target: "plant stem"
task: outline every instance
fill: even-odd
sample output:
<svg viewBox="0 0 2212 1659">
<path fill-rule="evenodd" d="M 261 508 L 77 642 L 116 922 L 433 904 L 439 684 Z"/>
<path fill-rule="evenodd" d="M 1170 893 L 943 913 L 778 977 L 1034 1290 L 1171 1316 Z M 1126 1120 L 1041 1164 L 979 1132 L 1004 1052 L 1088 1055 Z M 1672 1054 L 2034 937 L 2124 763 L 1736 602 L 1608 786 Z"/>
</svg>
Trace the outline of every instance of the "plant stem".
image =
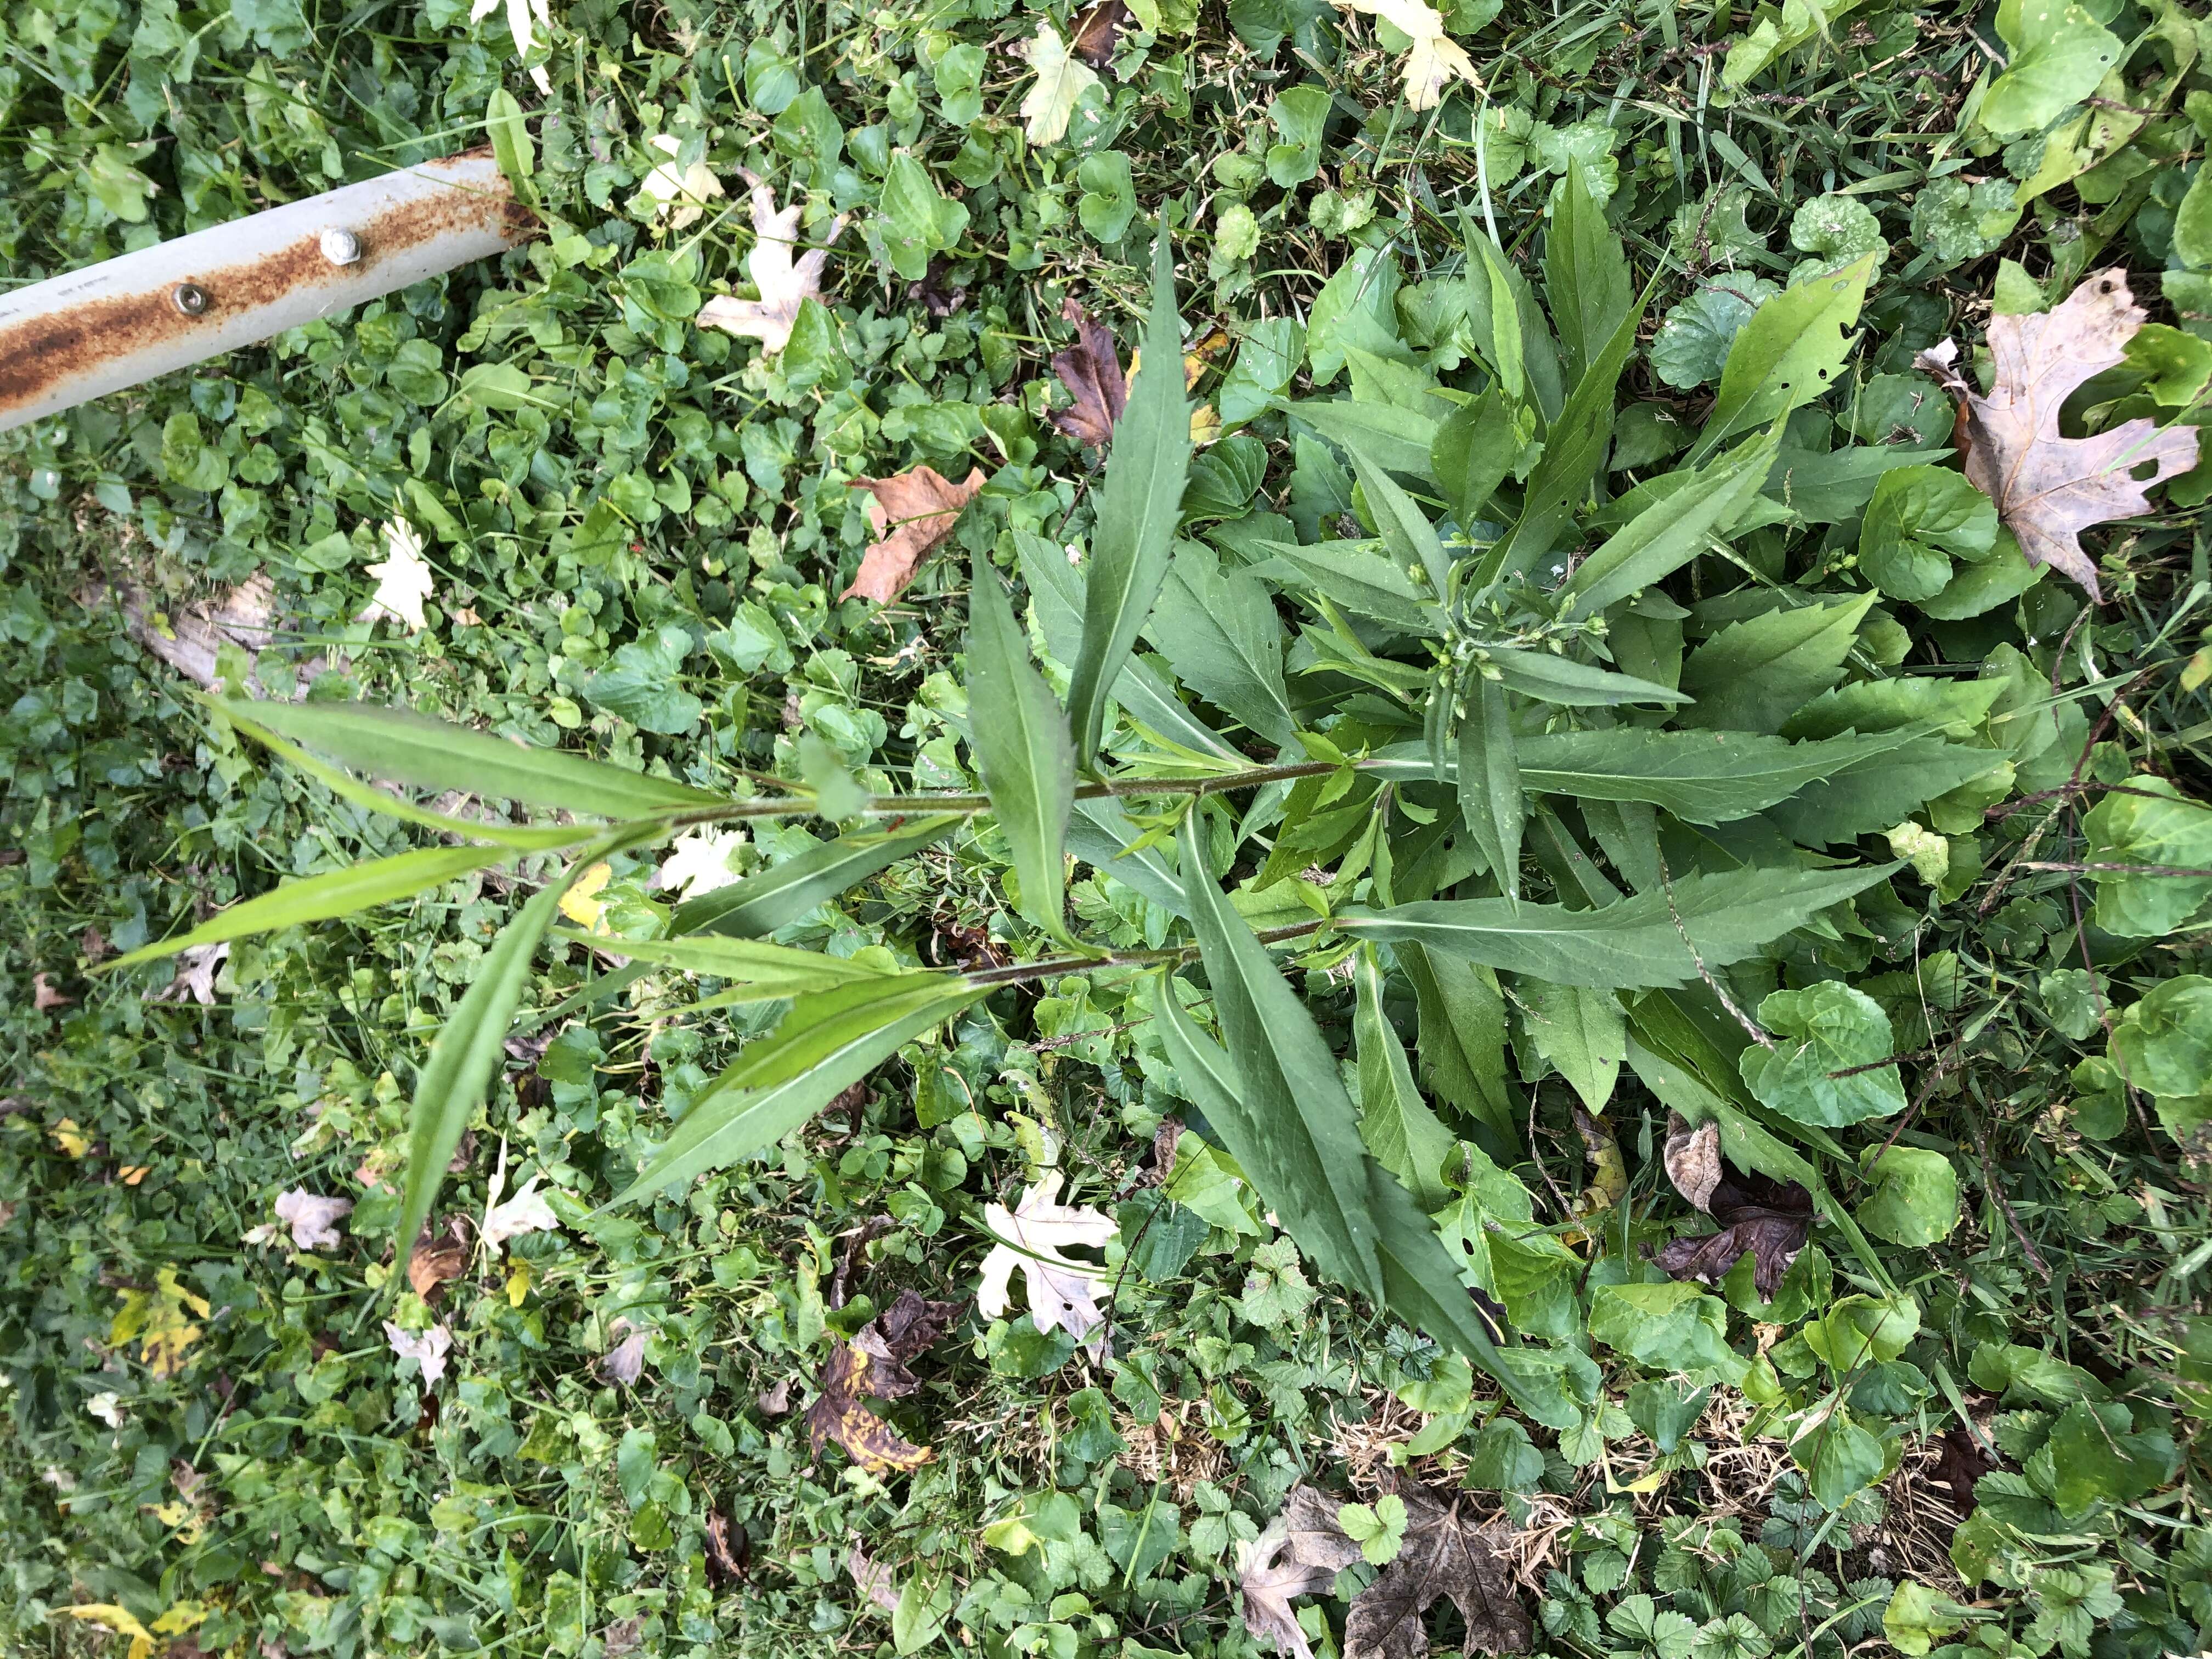
<svg viewBox="0 0 2212 1659">
<path fill-rule="evenodd" d="M 964 975 L 970 984 L 981 986 L 995 986 L 1021 983 L 1079 972 L 1122 967 L 1176 966 L 1198 960 L 1198 946 L 1193 945 L 1171 949 L 1088 956 L 1065 956 L 970 972 Z M 1317 919 L 1260 932 L 1255 935 L 1264 946 L 1306 939 L 1328 924 L 1327 919 Z"/>
<path fill-rule="evenodd" d="M 1204 795 L 1322 775 L 1338 769 L 1335 763 L 1311 762 L 1259 767 L 1212 776 L 1115 778 L 1079 785 L 1073 792 L 1074 799 L 1124 798 L 1162 794 Z M 858 811 L 858 817 L 920 817 L 941 813 L 980 813 L 990 810 L 989 797 L 982 793 L 947 793 L 872 797 Z M 725 820 L 818 816 L 818 807 L 809 799 L 744 800 L 672 812 L 659 821 L 672 827 Z"/>
</svg>

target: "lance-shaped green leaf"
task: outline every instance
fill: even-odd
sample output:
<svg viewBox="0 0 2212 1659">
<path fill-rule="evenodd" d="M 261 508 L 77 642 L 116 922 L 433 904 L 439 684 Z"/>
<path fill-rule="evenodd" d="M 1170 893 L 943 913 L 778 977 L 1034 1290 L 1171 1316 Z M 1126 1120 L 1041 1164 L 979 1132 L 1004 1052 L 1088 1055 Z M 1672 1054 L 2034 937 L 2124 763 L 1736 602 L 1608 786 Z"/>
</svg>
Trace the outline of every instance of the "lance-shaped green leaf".
<svg viewBox="0 0 2212 1659">
<path fill-rule="evenodd" d="M 1352 910 L 1338 917 L 1336 926 L 1358 937 L 1391 944 L 1409 940 L 1428 950 L 1561 985 L 1623 989 L 1680 985 L 1698 977 L 1698 962 L 1710 970 L 1745 959 L 1787 934 L 1826 907 L 1852 896 L 1901 866 L 1891 865 L 1837 870 L 1757 868 L 1681 876 L 1663 890 L 1588 909 L 1493 899 L 1420 902 L 1380 911 Z"/>
<path fill-rule="evenodd" d="M 553 939 L 639 962 L 721 979 L 744 989 L 744 996 L 723 994 L 713 999 L 716 1006 L 734 1006 L 741 1002 L 775 1000 L 892 976 L 887 972 L 852 960 L 750 939 L 709 935 L 653 940 L 637 940 L 558 930 Z"/>
<path fill-rule="evenodd" d="M 1088 583 L 1081 568 L 1069 564 L 1060 545 L 1026 531 L 1014 532 L 1022 573 L 1048 652 L 1060 662 L 1072 662 L 1080 652 Z M 1176 696 L 1170 682 L 1141 657 L 1130 656 L 1113 684 L 1112 696 L 1134 720 L 1171 744 L 1241 765 L 1248 758 L 1196 717 Z"/>
<path fill-rule="evenodd" d="M 795 921 L 895 862 L 943 838 L 966 820 L 958 814 L 943 814 L 921 819 L 892 830 L 854 832 L 817 846 L 726 887 L 715 889 L 679 903 L 669 924 L 678 937 L 702 933 L 745 938 L 767 934 Z M 532 1017 L 533 1027 L 559 1022 L 587 1007 L 601 1005 L 650 972 L 651 964 L 641 958 L 594 980 L 552 1008 Z"/>
<path fill-rule="evenodd" d="M 1444 955 L 1433 956 L 1409 943 L 1395 947 L 1397 962 L 1416 992 L 1418 1018 L 1417 1054 L 1422 1073 L 1434 1092 L 1456 1109 L 1490 1127 L 1502 1146 L 1518 1146 L 1521 1133 L 1512 1085 L 1507 1074 L 1505 1001 L 1493 971 Z"/>
<path fill-rule="evenodd" d="M 1430 453 L 1431 466 L 1460 523 L 1466 526 L 1484 516 L 1496 491 L 1520 461 L 1525 447 L 1515 428 L 1515 409 L 1494 386 L 1455 410 L 1440 426 Z"/>
<path fill-rule="evenodd" d="M 861 831 L 838 836 L 726 887 L 703 893 L 678 905 L 671 919 L 671 931 L 677 935 L 703 932 L 737 936 L 759 936 L 784 927 L 904 857 L 941 839 L 966 820 L 959 815 L 945 814 L 918 819 L 890 830 Z"/>
<path fill-rule="evenodd" d="M 769 1035 L 749 1045 L 689 1110 L 633 1182 L 609 1203 L 610 1209 L 735 1163 L 774 1145 L 912 1040 L 987 994 L 989 989 L 957 975 L 917 974 L 852 985 L 800 1000 Z"/>
<path fill-rule="evenodd" d="M 1556 194 L 1544 259 L 1547 294 L 1571 374 L 1579 375 L 1611 339 L 1635 302 L 1630 270 L 1621 239 L 1607 222 L 1604 204 L 1591 186 L 1588 172 L 1580 159 L 1572 159 L 1562 187 Z"/>
<path fill-rule="evenodd" d="M 969 682 L 969 731 L 996 819 L 1012 852 L 1024 915 L 1056 937 L 1065 939 L 1065 849 L 1074 787 L 1074 753 L 1065 716 L 1049 687 L 1030 660 L 1027 641 L 992 566 L 979 552 L 973 564 L 967 652 Z"/>
<path fill-rule="evenodd" d="M 1183 1087 L 1296 1243 L 1323 1274 L 1458 1351 L 1498 1381 L 1516 1406 L 1531 1409 L 1521 1383 L 1473 1308 L 1453 1257 L 1405 1187 L 1361 1149 L 1350 1104 L 1332 1064 L 1310 1094 L 1288 1101 L 1253 1085 L 1226 1052 L 1199 1030 L 1164 979 L 1156 994 L 1163 1043 Z M 1346 1218 L 1336 1206 L 1352 1203 L 1376 1275 L 1375 1288 L 1344 1278 L 1328 1243 Z M 1334 1164 L 1326 1176 L 1291 1176 L 1288 1168 L 1316 1155 L 1309 1136 L 1314 1121 L 1331 1124 L 1326 1136 Z M 1299 1024 L 1282 1028 L 1293 1042 L 1327 1050 L 1304 1006 L 1292 996 L 1288 1004 Z M 1262 1056 L 1255 1055 L 1267 1075 L 1278 1075 Z"/>
<path fill-rule="evenodd" d="M 1303 1249 L 1334 1279 L 1379 1302 L 1383 1293 L 1355 1114 L 1337 1076 L 1335 1059 L 1305 1008 L 1249 926 L 1205 872 L 1208 866 L 1195 812 L 1183 821 L 1181 850 L 1192 920 L 1223 1033 L 1243 1086 L 1237 1092 L 1266 1129 L 1250 1149 L 1260 1163 L 1245 1162 L 1246 1148 L 1231 1143 L 1231 1150 L 1277 1213 L 1301 1219 L 1291 1228 Z"/>
<path fill-rule="evenodd" d="M 653 816 L 686 808 L 725 805 L 723 798 L 681 784 L 556 750 L 530 748 L 465 727 L 402 710 L 359 703 L 258 702 L 235 705 L 237 715 L 369 775 L 425 789 L 450 790 L 617 820 Z"/>
<path fill-rule="evenodd" d="M 574 844 L 599 833 L 596 824 L 520 825 L 459 817 L 436 811 L 370 785 L 281 737 L 243 712 L 255 706 L 206 696 L 204 700 L 217 709 L 237 729 L 325 785 L 339 797 L 371 811 L 435 831 L 524 850 L 549 850 Z"/>
<path fill-rule="evenodd" d="M 1416 566 L 1426 574 L 1433 593 L 1440 598 L 1447 592 L 1450 562 L 1432 525 L 1415 499 L 1395 482 L 1363 444 L 1354 443 L 1346 446 L 1370 513 L 1391 556 L 1409 571 Z"/>
<path fill-rule="evenodd" d="M 534 952 L 554 918 L 561 898 L 582 867 L 580 864 L 541 889 L 504 927 L 479 961 L 474 981 L 435 1038 L 417 1077 L 410 1110 L 409 1155 L 395 1238 L 398 1260 L 404 1264 L 428 1218 L 445 1172 L 501 1060 L 510 1022 L 529 977 Z"/>
<path fill-rule="evenodd" d="M 171 955 L 185 949 L 343 915 L 411 896 L 457 877 L 514 856 L 510 849 L 496 847 L 462 847 L 424 849 L 354 865 L 326 874 L 283 884 L 272 891 L 228 907 L 189 933 L 136 949 L 101 965 L 98 971 L 111 971 Z"/>
<path fill-rule="evenodd" d="M 1674 689 L 1544 652 L 1511 647 L 1490 647 L 1489 655 L 1506 687 L 1542 702 L 1566 707 L 1613 706 L 1649 702 L 1676 703 L 1689 701 L 1686 694 Z"/>
<path fill-rule="evenodd" d="M 1142 348 L 1143 363 L 1115 428 L 1099 502 L 1086 584 L 1083 640 L 1072 669 L 1069 706 L 1080 762 L 1088 766 L 1100 743 L 1106 702 L 1165 580 L 1193 448 L 1182 378 L 1180 326 L 1175 303 L 1169 233 L 1164 222 L 1156 228 L 1152 312 Z"/>
<path fill-rule="evenodd" d="M 1765 613 L 1728 624 L 1692 651 L 1682 664 L 1682 685 L 1698 699 L 1680 717 L 1684 726 L 1773 733 L 1797 708 L 1838 682 L 1863 622 L 1878 596 L 1870 592 Z"/>
<path fill-rule="evenodd" d="M 1502 684 L 1486 678 L 1477 678 L 1468 709 L 1458 729 L 1457 783 L 1462 817 L 1509 902 L 1518 902 L 1521 888 L 1519 868 L 1525 819 L 1525 805 L 1509 696 Z"/>
<path fill-rule="evenodd" d="M 1404 566 L 1377 549 L 1373 541 L 1331 540 L 1303 546 L 1276 541 L 1255 541 L 1252 550 L 1280 561 L 1304 580 L 1296 584 L 1287 571 L 1279 578 L 1287 586 L 1307 586 L 1320 598 L 1339 607 L 1416 636 L 1438 636 L 1443 630 L 1443 615 Z"/>
<path fill-rule="evenodd" d="M 1877 256 L 1870 253 L 1834 272 L 1806 280 L 1764 302 L 1731 343 L 1716 400 L 1696 452 L 1709 454 L 1723 440 L 1751 427 L 1769 424 L 1783 415 L 1826 394 L 1856 337 L 1844 333 L 1857 319 Z"/>
<path fill-rule="evenodd" d="M 1389 471 L 1433 483 L 1432 453 L 1442 423 L 1433 416 L 1392 404 L 1361 403 L 1348 399 L 1278 399 L 1271 406 L 1311 428 L 1322 437 L 1349 450 L 1356 443 L 1363 447 L 1372 459 Z"/>
<path fill-rule="evenodd" d="M 1595 614 L 1673 573 L 1705 551 L 1712 539 L 1725 536 L 1742 511 L 1762 488 L 1777 453 L 1777 438 L 1770 434 L 1749 442 L 1708 468 L 1683 488 L 1638 514 L 1583 562 L 1557 592 L 1566 619 L 1576 620 Z"/>
<path fill-rule="evenodd" d="M 1161 590 L 1160 602 L 1146 623 L 1146 635 L 1170 661 L 1179 680 L 1280 748 L 1296 742 L 1297 726 L 1283 678 L 1280 622 L 1267 589 L 1249 572 L 1225 567 L 1211 547 L 1187 540 L 1178 546 Z"/>
<path fill-rule="evenodd" d="M 1142 834 L 1117 799 L 1109 796 L 1077 799 L 1069 826 L 1068 846 L 1077 856 L 1175 915 L 1187 917 L 1187 896 L 1182 878 L 1161 847 L 1134 848 Z"/>
<path fill-rule="evenodd" d="M 1738 820 L 1789 799 L 1826 779 L 1842 778 L 1929 741 L 1910 729 L 1793 743 L 1779 738 L 1738 732 L 1659 732 L 1643 727 L 1616 727 L 1518 737 L 1517 753 L 1522 784 L 1530 793 L 1568 796 L 1583 801 L 1642 802 L 1662 808 L 1686 823 L 1713 824 Z M 1453 781 L 1457 762 L 1448 757 L 1443 778 L 1436 778 L 1425 744 L 1394 744 L 1358 766 L 1391 781 Z"/>
<path fill-rule="evenodd" d="M 1531 982 L 1521 987 L 1528 1012 L 1527 1031 L 1539 1051 L 1563 1076 L 1593 1114 L 1602 1111 L 1614 1088 L 1624 1054 L 1626 1020 L 1617 1000 L 1611 993 L 1586 988 Z"/>
<path fill-rule="evenodd" d="M 1360 1089 L 1360 1137 L 1377 1161 L 1404 1184 L 1424 1211 L 1432 1212 L 1450 1201 L 1441 1172 L 1457 1148 L 1457 1140 L 1419 1095 L 1403 1045 L 1382 1008 L 1382 977 L 1378 953 L 1372 945 L 1363 947 L 1355 961 L 1356 1011 L 1353 1024 Z"/>
</svg>

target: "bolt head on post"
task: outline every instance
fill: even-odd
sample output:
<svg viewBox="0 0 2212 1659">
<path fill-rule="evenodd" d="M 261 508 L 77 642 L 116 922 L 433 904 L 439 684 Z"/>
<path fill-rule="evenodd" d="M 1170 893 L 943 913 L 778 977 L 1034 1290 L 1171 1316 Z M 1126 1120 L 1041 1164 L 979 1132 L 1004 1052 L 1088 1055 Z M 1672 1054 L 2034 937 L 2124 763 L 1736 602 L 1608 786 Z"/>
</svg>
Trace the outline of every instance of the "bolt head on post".
<svg viewBox="0 0 2212 1659">
<path fill-rule="evenodd" d="M 362 255 L 362 246 L 359 238 L 350 230 L 334 227 L 323 229 L 319 239 L 320 252 L 331 265 L 344 267 L 358 262 Z"/>
<path fill-rule="evenodd" d="M 208 292 L 195 283 L 186 282 L 177 284 L 172 293 L 173 302 L 179 312 L 189 317 L 198 317 L 207 310 L 210 301 Z"/>
</svg>

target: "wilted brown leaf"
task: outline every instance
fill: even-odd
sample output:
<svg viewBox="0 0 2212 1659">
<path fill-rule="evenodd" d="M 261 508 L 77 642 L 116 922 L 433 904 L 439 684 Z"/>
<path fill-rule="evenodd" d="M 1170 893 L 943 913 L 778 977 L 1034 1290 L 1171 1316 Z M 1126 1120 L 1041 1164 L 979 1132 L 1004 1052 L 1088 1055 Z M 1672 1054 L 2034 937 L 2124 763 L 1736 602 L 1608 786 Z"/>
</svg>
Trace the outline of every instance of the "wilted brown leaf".
<svg viewBox="0 0 2212 1659">
<path fill-rule="evenodd" d="M 1123 0 L 1097 0 L 1077 17 L 1070 38 L 1070 49 L 1095 70 L 1107 69 L 1117 47 L 1121 35 L 1127 27 L 1130 14 Z"/>
<path fill-rule="evenodd" d="M 1329 1590 L 1334 1581 L 1335 1571 L 1297 1559 L 1285 1516 L 1279 1516 L 1255 1540 L 1240 1547 L 1238 1585 L 1245 1627 L 1256 1640 L 1272 1640 L 1279 1652 L 1297 1659 L 1312 1659 L 1312 1650 L 1289 1603 L 1293 1597 Z"/>
<path fill-rule="evenodd" d="M 442 1229 L 434 1234 L 426 1231 L 417 1241 L 409 1258 L 407 1273 L 411 1288 L 427 1302 L 434 1303 L 441 1283 L 459 1278 L 466 1270 L 469 1256 L 469 1222 L 464 1215 L 457 1214 L 448 1217 Z"/>
<path fill-rule="evenodd" d="M 1722 1227 L 1717 1233 L 1674 1240 L 1650 1259 L 1672 1278 L 1717 1284 L 1747 1251 L 1754 1255 L 1753 1285 L 1761 1298 L 1771 1300 L 1791 1263 L 1803 1246 L 1814 1213 L 1810 1195 L 1801 1185 L 1738 1171 L 1723 1161 L 1705 1207 Z"/>
<path fill-rule="evenodd" d="M 790 1408 L 790 1398 L 793 1384 L 789 1376 L 779 1379 L 769 1387 L 757 1392 L 756 1399 L 757 1408 L 765 1416 L 775 1417 L 787 1413 Z"/>
<path fill-rule="evenodd" d="M 1980 1477 L 1996 1468 L 1996 1461 L 1962 1425 L 1954 1424 L 1938 1441 L 1938 1452 L 1930 1477 L 1948 1488 L 1949 1505 L 1963 1516 L 1973 1514 L 1978 1505 L 1974 1486 Z"/>
<path fill-rule="evenodd" d="M 811 1447 L 817 1455 L 825 1442 L 838 1443 L 856 1462 L 877 1474 L 915 1468 L 934 1457 L 930 1449 L 910 1443 L 867 1407 L 867 1399 L 894 1400 L 914 1393 L 921 1385 L 905 1364 L 947 1331 L 958 1315 L 959 1304 L 929 1301 L 910 1290 L 902 1292 L 892 1306 L 857 1332 L 850 1342 L 838 1341 L 823 1373 L 821 1392 L 805 1414 Z"/>
<path fill-rule="evenodd" d="M 900 1597 L 890 1568 L 872 1559 L 860 1546 L 856 1543 L 850 1547 L 846 1563 L 847 1571 L 863 1598 L 884 1612 L 896 1613 Z"/>
<path fill-rule="evenodd" d="M 612 1322 L 609 1334 L 617 1339 L 616 1345 L 596 1363 L 599 1376 L 606 1382 L 625 1387 L 636 1384 L 641 1375 L 645 1346 L 648 1333 L 628 1319 L 620 1317 Z"/>
<path fill-rule="evenodd" d="M 43 1012 L 55 1008 L 73 1006 L 76 1000 L 62 993 L 52 986 L 47 973 L 40 972 L 34 975 L 33 981 L 34 1011 Z"/>
<path fill-rule="evenodd" d="M 2148 510 L 2148 486 L 2194 467 L 2200 450 L 2196 428 L 2179 422 L 2160 429 L 2149 418 L 2130 421 L 2091 438 L 2061 436 L 2060 410 L 2070 394 L 2096 374 L 2123 362 L 2126 343 L 2142 325 L 2148 313 L 2134 304 L 2124 272 L 2116 267 L 2089 277 L 2047 313 L 1993 317 L 1986 333 L 1995 372 L 1990 395 L 1984 398 L 1957 370 L 1957 346 L 1948 340 L 1918 356 L 1915 364 L 1937 378 L 1960 404 L 1965 440 L 1964 470 L 1968 480 L 1992 500 L 2030 564 L 2054 566 L 2100 599 L 2094 563 L 2078 541 L 2081 529 Z M 2133 476 L 2145 465 L 2154 469 L 2147 477 Z"/>
<path fill-rule="evenodd" d="M 894 601 L 911 580 L 921 561 L 950 534 L 963 511 L 988 480 L 979 467 L 957 485 L 926 465 L 890 477 L 854 479 L 851 486 L 867 489 L 872 495 L 866 514 L 878 539 L 868 545 L 854 582 L 840 596 L 841 599 L 859 596 L 884 605 Z"/>
<path fill-rule="evenodd" d="M 1514 1654 L 1527 1650 L 1534 1634 L 1529 1617 L 1511 1588 L 1506 1566 L 1498 1547 L 1504 1522 L 1478 1522 L 1462 1510 L 1462 1496 L 1407 1485 L 1398 1489 L 1409 1513 L 1401 1552 L 1370 1586 L 1354 1599 L 1346 1626 L 1345 1659 L 1425 1659 L 1430 1646 L 1423 1617 L 1432 1602 L 1448 1595 L 1466 1622 L 1462 1653 Z"/>
<path fill-rule="evenodd" d="M 1051 360 L 1054 372 L 1074 399 L 1072 408 L 1052 411 L 1050 417 L 1056 428 L 1081 443 L 1102 451 L 1109 446 L 1115 424 L 1127 404 L 1127 383 L 1112 334 L 1103 325 L 1077 309 L 1071 301 L 1062 314 L 1078 325 L 1078 343 L 1054 354 Z"/>
<path fill-rule="evenodd" d="M 751 1547 L 750 1538 L 742 1528 L 732 1529 L 724 1512 L 718 1507 L 709 1511 L 707 1521 L 707 1562 L 710 1577 L 722 1587 L 744 1580 L 747 1577 Z"/>
<path fill-rule="evenodd" d="M 696 316 L 697 324 L 758 339 L 766 353 L 778 353 L 787 344 L 804 300 L 819 297 L 828 248 L 836 240 L 847 222 L 842 214 L 834 221 L 822 245 L 793 259 L 802 210 L 799 203 L 778 210 L 770 185 L 748 173 L 751 217 L 757 240 L 746 265 L 761 297 L 753 301 L 726 295 L 708 300 Z"/>
<path fill-rule="evenodd" d="M 1692 1129 L 1679 1113 L 1670 1112 L 1662 1155 L 1663 1168 L 1678 1192 L 1697 1209 L 1707 1212 L 1712 1193 L 1721 1181 L 1718 1121 L 1714 1119 Z"/>
</svg>

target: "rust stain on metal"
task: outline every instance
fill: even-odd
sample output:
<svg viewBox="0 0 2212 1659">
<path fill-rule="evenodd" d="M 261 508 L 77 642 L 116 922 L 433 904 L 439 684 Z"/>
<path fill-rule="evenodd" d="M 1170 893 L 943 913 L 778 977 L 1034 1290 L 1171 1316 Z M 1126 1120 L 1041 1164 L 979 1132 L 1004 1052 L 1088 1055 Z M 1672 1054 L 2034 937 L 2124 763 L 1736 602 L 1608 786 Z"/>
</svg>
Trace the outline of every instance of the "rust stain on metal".
<svg viewBox="0 0 2212 1659">
<path fill-rule="evenodd" d="M 197 314 L 186 315 L 173 300 L 179 279 L 171 275 L 143 292 L 111 295 L 0 331 L 0 412 L 38 403 L 55 390 L 107 363 L 187 335 L 219 330 L 227 321 L 304 290 L 355 289 L 381 264 L 419 246 L 451 234 L 495 228 L 511 246 L 529 240 L 540 229 L 535 216 L 502 188 L 495 192 L 455 189 L 387 209 L 356 227 L 362 256 L 354 264 L 334 268 L 320 250 L 319 232 L 310 230 L 283 248 L 245 263 L 193 271 L 184 279 L 205 292 L 208 304 Z"/>
</svg>

